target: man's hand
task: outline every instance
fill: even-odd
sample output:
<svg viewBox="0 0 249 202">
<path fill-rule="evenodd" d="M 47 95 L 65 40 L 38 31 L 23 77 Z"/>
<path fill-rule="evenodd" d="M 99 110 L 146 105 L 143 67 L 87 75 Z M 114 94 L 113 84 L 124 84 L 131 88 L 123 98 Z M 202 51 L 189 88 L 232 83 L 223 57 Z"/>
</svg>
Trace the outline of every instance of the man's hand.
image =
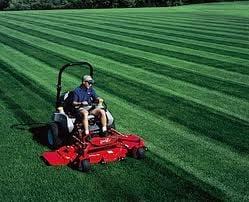
<svg viewBox="0 0 249 202">
<path fill-rule="evenodd" d="M 78 102 L 74 101 L 73 104 L 75 107 L 78 107 L 82 105 L 84 106 L 88 106 L 88 102 L 86 101 L 82 102 Z"/>
<path fill-rule="evenodd" d="M 86 106 L 88 105 L 88 102 L 87 101 L 83 101 L 82 103 L 81 101 L 81 105 Z"/>
<path fill-rule="evenodd" d="M 101 104 L 105 101 L 101 98 L 98 98 L 98 103 Z"/>
</svg>

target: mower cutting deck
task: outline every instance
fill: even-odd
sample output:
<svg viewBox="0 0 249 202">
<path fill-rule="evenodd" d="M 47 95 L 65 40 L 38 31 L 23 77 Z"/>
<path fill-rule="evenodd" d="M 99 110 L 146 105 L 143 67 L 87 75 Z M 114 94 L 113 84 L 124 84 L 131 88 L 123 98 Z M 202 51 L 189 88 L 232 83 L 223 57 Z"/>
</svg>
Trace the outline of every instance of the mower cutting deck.
<svg viewBox="0 0 249 202">
<path fill-rule="evenodd" d="M 136 158 L 140 159 L 144 157 L 145 147 L 144 142 L 141 138 L 136 135 L 130 134 L 122 134 L 115 130 L 111 129 L 106 137 L 102 137 L 98 136 L 93 137 L 88 141 L 82 141 L 75 137 L 74 136 L 75 142 L 71 145 L 62 147 L 54 151 L 49 151 L 44 153 L 43 157 L 48 164 L 53 166 L 64 165 L 72 165 L 78 168 L 83 171 L 87 171 L 90 170 L 90 165 L 100 163 L 106 163 L 114 161 L 123 160 L 129 154 Z"/>
</svg>

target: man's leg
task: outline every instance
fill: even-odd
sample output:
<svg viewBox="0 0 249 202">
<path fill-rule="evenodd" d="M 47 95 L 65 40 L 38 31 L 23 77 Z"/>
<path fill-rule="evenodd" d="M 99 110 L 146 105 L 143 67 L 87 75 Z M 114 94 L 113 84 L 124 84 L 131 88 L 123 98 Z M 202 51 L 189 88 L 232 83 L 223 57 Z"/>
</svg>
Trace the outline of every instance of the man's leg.
<svg viewBox="0 0 249 202">
<path fill-rule="evenodd" d="M 93 110 L 90 112 L 90 113 L 100 118 L 100 119 L 102 126 L 102 131 L 105 132 L 107 131 L 107 125 L 106 112 L 102 109 L 97 108 Z"/>
<path fill-rule="evenodd" d="M 85 134 L 88 135 L 89 134 L 88 121 L 88 114 L 89 114 L 87 110 L 83 109 L 80 109 L 80 113 L 82 116 L 82 123 L 84 127 L 85 131 Z"/>
</svg>

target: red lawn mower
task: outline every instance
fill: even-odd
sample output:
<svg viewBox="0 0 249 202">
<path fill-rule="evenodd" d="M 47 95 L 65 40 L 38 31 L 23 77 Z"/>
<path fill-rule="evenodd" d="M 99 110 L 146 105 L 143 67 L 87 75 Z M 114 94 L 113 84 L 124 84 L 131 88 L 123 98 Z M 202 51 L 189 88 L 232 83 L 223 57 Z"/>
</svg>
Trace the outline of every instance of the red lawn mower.
<svg viewBox="0 0 249 202">
<path fill-rule="evenodd" d="M 76 62 L 74 63 L 65 64 L 59 71 L 57 87 L 56 110 L 53 114 L 52 122 L 49 127 L 47 137 L 49 147 L 55 149 L 54 151 L 50 151 L 44 152 L 42 156 L 46 163 L 53 166 L 68 165 L 85 172 L 88 172 L 91 168 L 91 164 L 105 163 L 122 160 L 126 158 L 129 155 L 137 159 L 141 159 L 145 157 L 145 152 L 146 148 L 144 142 L 144 140 L 137 135 L 131 134 L 125 134 L 118 132 L 115 128 L 114 119 L 104 102 L 102 103 L 95 104 L 89 107 L 99 107 L 105 110 L 106 114 L 108 132 L 103 136 L 101 132 L 101 125 L 100 120 L 92 115 L 88 116 L 90 134 L 81 136 L 83 127 L 80 120 L 76 115 L 72 113 L 72 103 L 73 91 L 67 92 L 61 95 L 61 88 L 62 90 L 61 82 L 62 74 L 65 69 L 69 67 L 85 67 L 89 68 L 89 75 L 93 78 L 93 66 L 87 62 Z"/>
</svg>

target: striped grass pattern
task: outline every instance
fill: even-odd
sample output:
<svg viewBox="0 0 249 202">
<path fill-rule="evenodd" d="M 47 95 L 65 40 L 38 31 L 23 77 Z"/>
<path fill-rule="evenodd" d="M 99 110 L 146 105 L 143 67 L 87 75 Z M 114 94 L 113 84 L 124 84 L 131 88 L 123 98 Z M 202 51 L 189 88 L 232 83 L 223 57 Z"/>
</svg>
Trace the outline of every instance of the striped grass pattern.
<svg viewBox="0 0 249 202">
<path fill-rule="evenodd" d="M 179 200 L 210 201 L 228 200 L 239 201 L 248 199 L 249 163 L 248 158 L 249 146 L 249 31 L 248 27 L 249 19 L 247 12 L 249 6 L 248 2 L 236 2 L 187 6 L 176 8 L 156 8 L 134 9 L 42 11 L 16 12 L 0 12 L 0 81 L 1 137 L 0 150 L 2 154 L 0 173 L 1 185 L 1 200 L 77 200 L 97 200 L 146 201 L 157 200 L 162 201 Z M 104 97 L 115 117 L 118 129 L 125 132 L 140 134 L 145 140 L 149 148 L 145 161 L 137 161 L 130 158 L 123 162 L 103 166 L 99 165 L 94 166 L 94 172 L 88 175 L 77 172 L 65 167 L 54 168 L 48 167 L 39 159 L 39 155 L 47 149 L 42 137 L 46 134 L 46 125 L 53 110 L 56 79 L 59 67 L 66 62 L 82 60 L 84 58 L 95 66 L 96 90 L 100 96 Z M 68 71 L 64 77 L 64 91 L 80 84 L 76 72 Z"/>
</svg>

